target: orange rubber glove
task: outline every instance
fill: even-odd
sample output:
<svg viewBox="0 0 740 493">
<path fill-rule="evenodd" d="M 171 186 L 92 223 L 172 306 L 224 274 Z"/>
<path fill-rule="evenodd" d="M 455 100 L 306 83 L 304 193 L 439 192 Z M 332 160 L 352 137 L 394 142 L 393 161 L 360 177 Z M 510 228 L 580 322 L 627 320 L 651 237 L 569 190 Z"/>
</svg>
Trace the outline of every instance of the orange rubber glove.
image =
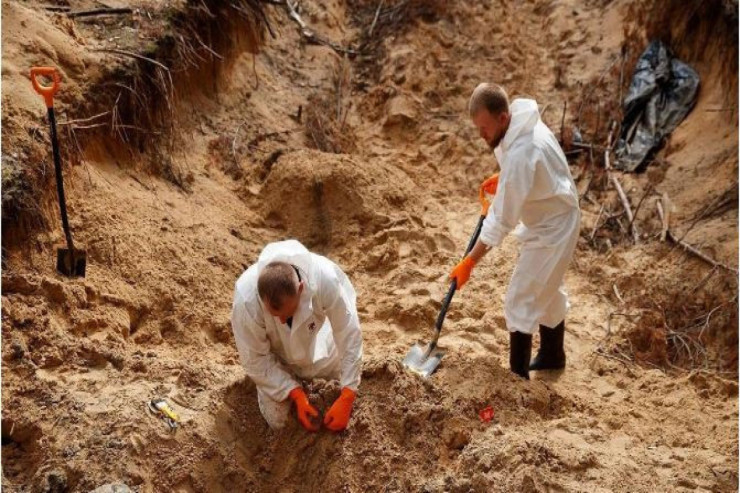
<svg viewBox="0 0 740 493">
<path fill-rule="evenodd" d="M 310 403 L 305 393 L 301 387 L 296 387 L 290 392 L 289 397 L 295 402 L 298 419 L 305 429 L 313 432 L 318 431 L 320 425 L 320 421 L 318 421 L 319 413 Z"/>
<path fill-rule="evenodd" d="M 481 186 L 486 194 L 491 195 L 495 195 L 496 193 L 499 179 L 499 175 L 500 174 L 496 173 L 484 181 Z"/>
<path fill-rule="evenodd" d="M 467 255 L 463 260 L 458 263 L 452 271 L 449 277 L 457 280 L 457 289 L 461 289 L 469 279 L 473 268 L 475 265 L 475 261 Z"/>
<path fill-rule="evenodd" d="M 347 427 L 353 407 L 353 403 L 357 393 L 346 387 L 342 389 L 342 390 L 340 395 L 326 414 L 324 418 L 324 424 L 330 430 L 338 432 L 343 430 Z"/>
</svg>

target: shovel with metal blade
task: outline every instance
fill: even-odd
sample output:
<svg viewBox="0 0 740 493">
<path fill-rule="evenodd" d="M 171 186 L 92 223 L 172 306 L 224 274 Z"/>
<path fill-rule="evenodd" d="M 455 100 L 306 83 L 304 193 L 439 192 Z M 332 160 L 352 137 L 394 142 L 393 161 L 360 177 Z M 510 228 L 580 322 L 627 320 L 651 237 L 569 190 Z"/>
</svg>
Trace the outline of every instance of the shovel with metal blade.
<svg viewBox="0 0 740 493">
<path fill-rule="evenodd" d="M 73 242 L 68 220 L 59 147 L 57 136 L 53 99 L 54 95 L 58 90 L 60 78 L 58 71 L 53 67 L 35 67 L 31 69 L 31 80 L 34 90 L 44 98 L 47 109 L 55 168 L 56 184 L 62 222 L 67 248 L 58 248 L 57 253 L 57 259 L 56 266 L 58 271 L 64 275 L 72 277 L 84 277 L 86 268 L 86 251 L 74 248 Z M 50 78 L 52 82 L 50 86 L 42 85 L 36 77 L 43 76 Z"/>
<path fill-rule="evenodd" d="M 416 343 L 403 360 L 403 366 L 425 378 L 430 376 L 435 371 L 447 350 L 437 347 L 437 345 L 443 323 L 449 306 L 457 288 L 457 280 L 454 278 L 445 297 L 435 325 L 435 333 L 432 342 L 428 344 Z M 491 190 L 495 190 L 498 178 L 496 174 L 495 179 L 496 183 L 492 185 L 493 177 L 482 184 L 479 191 L 479 198 L 482 208 L 481 214 L 475 230 L 466 249 L 465 255 L 467 256 L 476 244 L 482 228 L 483 222 L 487 214 L 490 203 L 487 199 L 485 194 Z"/>
</svg>

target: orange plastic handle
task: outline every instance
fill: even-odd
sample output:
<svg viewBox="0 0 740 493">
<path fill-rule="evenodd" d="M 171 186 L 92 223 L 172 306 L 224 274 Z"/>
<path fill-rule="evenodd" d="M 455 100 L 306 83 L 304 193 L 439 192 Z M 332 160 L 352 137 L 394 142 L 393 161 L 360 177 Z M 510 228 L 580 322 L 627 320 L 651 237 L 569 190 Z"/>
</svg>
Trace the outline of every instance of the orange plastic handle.
<svg viewBox="0 0 740 493">
<path fill-rule="evenodd" d="M 47 108 L 53 108 L 53 98 L 59 87 L 60 79 L 60 75 L 55 67 L 33 67 L 30 72 L 31 80 L 33 87 L 36 92 L 44 97 Z M 52 78 L 52 85 L 48 86 L 42 85 L 37 79 L 38 76 L 46 76 Z"/>
<path fill-rule="evenodd" d="M 487 199 L 484 190 L 484 184 L 482 184 L 479 190 L 479 200 L 481 204 L 481 216 L 486 216 L 488 212 L 490 206 L 490 202 Z"/>
</svg>

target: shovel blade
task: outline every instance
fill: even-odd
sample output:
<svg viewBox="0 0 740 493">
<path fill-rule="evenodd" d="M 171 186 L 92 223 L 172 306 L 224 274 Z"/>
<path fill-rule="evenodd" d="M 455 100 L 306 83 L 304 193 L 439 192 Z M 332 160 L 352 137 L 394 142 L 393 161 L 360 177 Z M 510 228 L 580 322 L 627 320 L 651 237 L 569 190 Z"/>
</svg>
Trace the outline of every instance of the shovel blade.
<svg viewBox="0 0 740 493">
<path fill-rule="evenodd" d="M 430 344 L 424 344 L 416 343 L 410 350 L 403 361 L 403 365 L 410 370 L 418 374 L 424 378 L 428 378 L 436 369 L 439 365 L 442 358 L 447 351 L 437 347 L 431 349 Z"/>
<path fill-rule="evenodd" d="M 74 249 L 74 252 L 67 248 L 59 248 L 57 251 L 57 262 L 56 266 L 58 271 L 62 274 L 69 277 L 84 277 L 86 269 L 86 250 Z"/>
</svg>

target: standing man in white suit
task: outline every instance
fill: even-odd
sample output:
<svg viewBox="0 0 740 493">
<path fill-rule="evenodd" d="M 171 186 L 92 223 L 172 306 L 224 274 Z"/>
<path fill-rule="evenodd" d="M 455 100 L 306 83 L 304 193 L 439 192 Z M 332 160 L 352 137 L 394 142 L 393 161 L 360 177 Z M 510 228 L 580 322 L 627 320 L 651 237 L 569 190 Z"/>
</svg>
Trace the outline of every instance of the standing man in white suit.
<svg viewBox="0 0 740 493">
<path fill-rule="evenodd" d="M 342 387 L 341 394 L 324 416 L 323 423 L 329 430 L 340 431 L 347 427 L 360 381 L 362 360 L 362 338 L 356 306 L 356 294 L 348 278 L 338 266 L 327 258 L 310 252 L 295 239 L 266 245 L 256 263 L 248 268 L 236 282 L 231 322 L 241 362 L 249 377 L 255 382 L 260 411 L 271 428 L 280 429 L 287 424 L 291 402 L 295 404 L 298 421 L 309 431 L 317 431 L 321 425 L 318 412 L 309 402 L 300 381 L 316 378 L 338 379 Z"/>
<path fill-rule="evenodd" d="M 505 236 L 517 226 L 515 233 L 521 243 L 520 255 L 506 294 L 504 314 L 510 337 L 510 365 L 513 372 L 529 380 L 529 370 L 563 369 L 566 361 L 563 343 L 565 327 L 564 320 L 568 306 L 567 295 L 563 287 L 563 278 L 574 252 L 579 235 L 581 217 L 577 192 L 566 158 L 556 138 L 540 118 L 537 103 L 531 99 L 514 99 L 510 104 L 506 92 L 498 85 L 483 82 L 475 88 L 469 103 L 469 113 L 481 136 L 494 151 L 501 168 L 493 203 L 483 224 L 479 240 L 470 253 L 453 270 L 450 277 L 456 278 L 459 289 L 467 282 L 474 266 L 491 248 L 500 246 Z M 541 340 L 539 352 L 530 365 L 532 334 L 539 328 Z"/>
</svg>

